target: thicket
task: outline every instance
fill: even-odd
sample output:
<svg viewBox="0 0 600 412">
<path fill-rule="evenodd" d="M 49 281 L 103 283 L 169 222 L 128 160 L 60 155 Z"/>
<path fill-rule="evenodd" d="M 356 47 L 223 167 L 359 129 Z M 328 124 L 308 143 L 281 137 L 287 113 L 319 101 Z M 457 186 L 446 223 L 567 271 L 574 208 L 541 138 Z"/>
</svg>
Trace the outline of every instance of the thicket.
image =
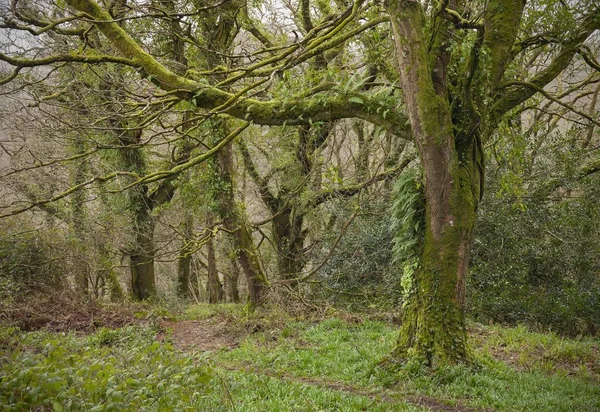
<svg viewBox="0 0 600 412">
<path fill-rule="evenodd" d="M 517 199 L 512 192 L 490 184 L 490 190 L 482 203 L 472 251 L 472 266 L 469 279 L 468 312 L 472 318 L 483 323 L 524 324 L 536 330 L 551 330 L 564 335 L 596 335 L 600 329 L 600 203 L 599 181 L 591 179 L 575 182 L 566 180 L 554 197 L 523 195 Z M 369 306 L 392 309 L 401 307 L 403 291 L 407 288 L 406 280 L 417 263 L 410 258 L 410 250 L 418 236 L 418 228 L 406 209 L 414 208 L 416 213 L 423 207 L 410 192 L 397 190 L 384 202 L 362 204 L 362 212 L 348 229 L 334 255 L 316 278 L 327 287 L 315 286 L 315 295 L 330 303 L 350 309 Z M 339 228 L 325 238 L 318 259 L 323 257 L 335 240 Z M 339 221 L 344 222 L 350 212 L 338 207 Z M 397 189 L 411 180 L 405 177 L 396 182 Z M 395 214 L 397 223 L 393 227 L 388 223 Z M 404 259 L 394 261 L 394 256 L 404 255 Z M 529 187 L 532 193 L 541 186 Z"/>
<path fill-rule="evenodd" d="M 491 196 L 484 204 L 480 214 L 473 251 L 473 263 L 470 279 L 471 292 L 469 312 L 476 320 L 500 322 L 507 324 L 525 323 L 539 329 L 550 329 L 566 335 L 597 334 L 600 328 L 600 209 L 598 179 L 593 179 L 569 194 L 554 199 L 531 197 L 522 198 L 518 206 L 512 198 Z"/>
<path fill-rule="evenodd" d="M 55 237 L 54 241 L 48 234 L 37 231 L 19 221 L 11 223 L 5 219 L 3 223 L 5 229 L 0 236 L 0 304 L 7 304 L 7 300 L 20 301 L 26 298 L 51 292 L 59 291 L 67 285 L 66 278 L 66 267 L 65 256 L 59 252 L 60 247 Z"/>
<path fill-rule="evenodd" d="M 204 409 L 206 395 L 214 388 L 209 383 L 214 377 L 211 366 L 176 351 L 169 344 L 156 341 L 156 328 L 130 327 L 116 330 L 102 329 L 80 340 L 73 333 L 65 336 L 39 332 L 25 335 L 14 329 L 0 329 L 0 347 L 10 348 L 11 357 L 0 359 L 0 403 L 6 411 L 39 410 L 107 411 L 114 410 L 193 410 Z M 26 348 L 36 348 L 32 352 Z"/>
</svg>

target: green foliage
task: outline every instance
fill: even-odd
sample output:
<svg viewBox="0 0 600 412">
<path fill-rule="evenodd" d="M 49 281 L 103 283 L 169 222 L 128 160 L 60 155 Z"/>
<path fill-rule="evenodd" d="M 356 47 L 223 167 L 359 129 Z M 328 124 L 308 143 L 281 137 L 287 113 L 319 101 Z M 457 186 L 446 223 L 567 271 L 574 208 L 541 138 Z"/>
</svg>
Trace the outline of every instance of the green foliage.
<svg viewBox="0 0 600 412">
<path fill-rule="evenodd" d="M 516 210 L 512 204 L 500 201 L 488 202 L 481 213 L 474 247 L 471 286 L 470 312 L 475 318 L 483 321 L 492 320 L 512 324 L 524 322 L 534 327 L 553 330 L 570 335 L 597 333 L 600 327 L 600 280 L 597 275 L 600 271 L 600 262 L 597 258 L 600 252 L 598 225 L 600 221 L 600 207 L 592 199 L 580 198 L 573 200 L 558 202 L 539 202 L 533 199 L 523 203 L 525 211 Z"/>
<path fill-rule="evenodd" d="M 507 328 L 471 324 L 476 367 L 441 367 L 434 371 L 411 364 L 393 372 L 379 366 L 396 342 L 397 326 L 387 322 L 341 313 L 336 317 L 307 321 L 288 317 L 282 322 L 281 313 L 275 312 L 266 317 L 252 319 L 252 326 L 261 325 L 258 332 L 250 334 L 235 349 L 200 355 L 175 351 L 168 339 L 156 340 L 157 328 L 137 326 L 114 330 L 100 329 L 91 335 L 82 337 L 73 334 L 23 333 L 14 328 L 0 328 L 0 404 L 4 410 L 125 410 L 295 411 L 330 410 L 357 411 L 421 411 L 434 406 L 438 409 L 464 409 L 548 411 L 594 410 L 600 407 L 598 341 L 590 339 L 570 340 L 551 334 L 530 333 L 525 327 Z M 208 314 L 210 307 L 191 306 L 185 316 L 191 319 L 222 316 L 224 312 L 234 318 L 241 306 L 223 305 Z M 243 316 L 236 319 L 240 325 L 249 321 Z"/>
<path fill-rule="evenodd" d="M 420 245 L 423 239 L 425 222 L 424 217 L 425 210 L 424 203 L 424 195 L 422 191 L 422 185 L 416 169 L 411 168 L 402 173 L 395 185 L 392 198 L 391 215 L 391 227 L 394 234 L 393 261 L 396 263 L 402 263 L 411 260 L 419 255 Z"/>
<path fill-rule="evenodd" d="M 6 224 L 4 235 L 0 240 L 0 301 L 7 298 L 18 299 L 51 290 L 60 290 L 64 285 L 65 280 L 63 276 L 66 271 L 62 263 L 58 259 L 56 245 L 36 231 L 23 231 L 26 226 L 19 225 L 18 219 L 14 226 L 8 221 L 2 222 Z"/>
<path fill-rule="evenodd" d="M 74 335 L 58 335 L 42 333 L 21 334 L 13 338 L 18 342 L 17 349 L 0 361 L 0 402 L 5 410 L 52 409 L 56 411 L 163 410 L 201 410 L 205 398 L 211 391 L 210 382 L 214 375 L 210 366 L 175 352 L 171 345 L 158 342 L 154 338 L 157 331 L 150 328 L 129 327 L 121 330 L 101 329 L 94 334 L 84 338 L 78 338 Z"/>
<path fill-rule="evenodd" d="M 182 319 L 191 320 L 200 320 L 210 318 L 214 316 L 231 316 L 242 311 L 239 304 L 230 303 L 208 304 L 204 304 L 197 304 L 188 306 L 181 315 Z"/>
<path fill-rule="evenodd" d="M 318 377 L 325 376 L 332 381 L 348 384 L 358 384 L 367 385 L 373 378 L 373 366 L 393 347 L 396 334 L 395 328 L 380 321 L 364 321 L 353 324 L 339 318 L 331 318 L 314 325 L 302 322 L 291 322 L 287 325 L 293 332 L 285 332 L 285 328 L 280 331 L 267 331 L 245 342 L 235 351 L 224 353 L 219 357 L 225 362 L 230 363 L 250 362 L 260 369 L 265 368 L 288 373 L 294 376 Z M 273 340 L 277 343 L 275 347 L 266 344 Z"/>
<path fill-rule="evenodd" d="M 425 211 L 423 189 L 417 169 L 411 168 L 402 173 L 396 182 L 392 198 L 391 215 L 391 226 L 393 237 L 392 262 L 402 268 L 401 286 L 405 303 L 414 285 L 413 279 L 415 271 L 419 266 L 420 251 L 424 236 L 425 222 Z"/>
<path fill-rule="evenodd" d="M 289 381 L 316 382 L 322 386 L 334 383 L 337 388 L 350 388 L 354 392 L 369 393 L 378 399 L 387 399 L 386 411 L 414 407 L 403 402 L 424 399 L 424 405 L 444 409 L 466 410 L 470 408 L 506 411 L 524 410 L 531 411 L 551 411 L 594 410 L 600 407 L 600 387 L 597 383 L 598 375 L 591 377 L 580 369 L 586 365 L 598 365 L 597 352 L 599 342 L 561 339 L 554 335 L 532 333 L 523 328 L 489 328 L 478 325 L 472 325 L 476 329 L 473 347 L 478 366 L 441 367 L 434 371 L 412 364 L 393 372 L 380 366 L 380 362 L 389 352 L 394 345 L 397 333 L 395 324 L 355 318 L 334 318 L 326 319 L 316 324 L 308 322 L 292 322 L 286 327 L 293 331 L 284 335 L 283 331 L 269 330 L 251 336 L 236 349 L 219 355 L 219 361 L 232 368 L 243 364 L 246 375 L 254 375 L 260 383 L 266 374 Z M 512 359 L 519 358 L 520 346 L 531 347 L 530 362 L 526 365 L 512 364 Z M 566 359 L 548 369 L 545 359 L 549 357 Z M 271 380 L 270 385 L 277 386 L 278 381 Z"/>
<path fill-rule="evenodd" d="M 524 145 L 512 133 L 508 142 L 499 141 L 491 161 L 487 195 L 481 207 L 473 250 L 470 283 L 470 313 L 474 318 L 483 322 L 493 321 L 511 324 L 524 323 L 537 329 L 546 330 L 550 329 L 565 335 L 597 334 L 600 329 L 600 236 L 600 196 L 598 176 L 578 177 L 578 171 L 586 156 L 575 146 L 565 144 L 578 138 L 576 132 L 550 133 L 540 125 L 532 125 L 537 136 Z M 494 179 L 498 174 L 515 176 L 513 189 L 506 179 Z"/>
<path fill-rule="evenodd" d="M 327 288 L 317 287 L 317 294 L 332 302 L 352 307 L 372 305 L 376 302 L 380 305 L 395 305 L 404 300 L 411 287 L 414 271 L 418 268 L 420 251 L 424 234 L 424 199 L 419 173 L 416 169 L 408 169 L 398 178 L 393 191 L 391 205 L 387 201 L 373 202 L 363 205 L 361 214 L 348 229 L 333 255 L 318 275 L 318 279 L 323 281 Z M 317 261 L 328 253 L 330 247 L 340 230 L 330 230 L 325 236 L 325 241 L 316 259 Z M 331 212 L 338 216 L 338 224 L 343 225 L 350 213 L 341 205 L 330 203 Z M 388 220 L 391 214 L 391 224 Z"/>
</svg>

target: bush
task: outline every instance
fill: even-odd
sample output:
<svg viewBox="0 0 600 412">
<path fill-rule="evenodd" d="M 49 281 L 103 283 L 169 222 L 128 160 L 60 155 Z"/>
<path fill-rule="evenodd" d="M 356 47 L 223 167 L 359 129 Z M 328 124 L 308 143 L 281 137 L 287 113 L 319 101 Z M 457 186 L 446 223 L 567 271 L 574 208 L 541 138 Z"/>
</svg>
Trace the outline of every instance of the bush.
<svg viewBox="0 0 600 412">
<path fill-rule="evenodd" d="M 332 303 L 348 307 L 361 307 L 376 303 L 380 306 L 388 306 L 398 302 L 401 297 L 399 272 L 392 263 L 392 253 L 393 237 L 389 222 L 389 205 L 386 201 L 363 206 L 360 213 L 349 227 L 328 262 L 316 276 L 316 280 L 323 282 L 312 289 L 315 295 Z M 325 258 L 351 213 L 337 205 L 330 205 L 338 218 L 335 228 L 325 234 L 320 248 L 312 255 L 313 262 L 319 262 Z"/>
<path fill-rule="evenodd" d="M 597 334 L 600 329 L 600 203 L 595 184 L 580 188 L 576 197 L 549 200 L 528 198 L 519 209 L 505 197 L 487 199 L 479 218 L 473 252 L 470 286 L 470 314 L 480 321 L 494 321 L 511 324 L 524 323 L 541 330 L 550 329 L 565 335 Z"/>
<path fill-rule="evenodd" d="M 37 231 L 18 232 L 12 228 L 4 232 L 4 237 L 0 238 L 0 302 L 10 298 L 18 300 L 47 291 L 54 291 L 63 289 L 65 285 L 64 274 L 64 263 L 56 254 L 56 245 L 54 245 Z"/>
</svg>

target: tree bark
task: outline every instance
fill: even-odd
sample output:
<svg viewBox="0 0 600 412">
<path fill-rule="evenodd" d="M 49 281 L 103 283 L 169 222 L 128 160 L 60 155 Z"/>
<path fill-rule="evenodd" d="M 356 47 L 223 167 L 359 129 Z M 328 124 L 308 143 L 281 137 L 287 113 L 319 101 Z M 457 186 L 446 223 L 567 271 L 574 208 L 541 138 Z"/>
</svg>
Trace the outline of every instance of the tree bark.
<svg viewBox="0 0 600 412">
<path fill-rule="evenodd" d="M 193 216 L 187 212 L 183 224 L 183 234 L 182 243 L 177 261 L 178 285 L 177 291 L 180 298 L 185 299 L 190 299 L 194 296 L 191 291 L 191 263 L 193 251 L 192 244 L 191 245 L 193 226 Z"/>
<path fill-rule="evenodd" d="M 247 280 L 250 306 L 256 307 L 262 300 L 262 294 L 266 280 L 254 242 L 245 212 L 238 207 L 235 202 L 233 188 L 233 158 L 231 145 L 227 145 L 208 163 L 214 175 L 211 179 L 211 189 L 218 213 L 223 222 L 224 227 L 231 233 L 236 255 Z M 227 136 L 226 122 L 218 120 L 213 126 L 214 136 Z"/>
<path fill-rule="evenodd" d="M 154 241 L 154 230 L 155 224 L 149 204 L 149 200 L 146 193 L 147 189 L 144 185 L 139 188 L 134 188 L 138 196 L 134 196 L 135 200 L 131 199 L 134 209 L 134 229 L 135 229 L 133 249 L 130 254 L 130 261 L 132 293 L 133 297 L 138 300 L 145 300 L 153 297 L 156 293 L 154 265 L 155 250 Z"/>
<path fill-rule="evenodd" d="M 225 279 L 225 286 L 227 297 L 229 302 L 236 303 L 240 303 L 239 289 L 238 285 L 239 283 L 240 269 L 236 258 L 232 256 L 229 260 L 230 266 L 230 270 Z"/>
<path fill-rule="evenodd" d="M 446 150 L 423 148 L 423 166 L 425 174 L 426 210 L 426 230 L 419 268 L 415 271 L 408 297 L 404 307 L 403 322 L 397 346 L 394 353 L 396 357 L 403 359 L 410 357 L 433 367 L 443 364 L 467 361 L 467 350 L 464 306 L 469 257 L 476 211 L 479 200 L 479 191 L 473 189 L 473 183 L 480 178 L 477 163 L 471 161 L 459 162 L 460 153 L 451 153 L 450 162 L 445 162 L 440 158 L 434 163 L 431 156 L 441 156 Z"/>
<path fill-rule="evenodd" d="M 304 216 L 297 208 L 283 206 L 283 209 L 277 212 L 274 216 L 272 222 L 273 241 L 276 247 L 277 259 L 277 268 L 279 276 L 284 280 L 298 278 L 305 264 L 305 258 L 302 251 L 304 244 L 304 234 L 302 231 Z M 295 286 L 295 283 L 289 286 Z"/>
<path fill-rule="evenodd" d="M 417 145 L 423 169 L 426 206 L 425 238 L 421 254 L 420 266 L 415 271 L 407 300 L 404 305 L 403 322 L 397 346 L 393 354 L 398 358 L 417 360 L 430 366 L 467 361 L 467 350 L 464 305 L 465 289 L 469 257 L 469 251 L 480 193 L 482 158 L 476 134 L 466 135 L 464 139 L 455 139 L 453 120 L 445 88 L 444 68 L 431 64 L 423 34 L 423 14 L 420 3 L 413 1 L 401 0 L 391 2 L 389 8 L 399 64 L 400 79 L 414 138 Z"/>
<path fill-rule="evenodd" d="M 222 300 L 223 292 L 223 287 L 219 278 L 217 264 L 214 241 L 214 239 L 211 235 L 206 244 L 207 248 L 207 270 L 208 274 L 207 279 L 207 290 L 209 297 L 209 303 L 213 304 L 218 303 Z M 207 226 L 212 228 L 213 224 L 212 213 L 209 211 L 207 222 Z"/>
<path fill-rule="evenodd" d="M 86 259 L 87 247 L 85 229 L 85 191 L 80 190 L 73 193 L 72 206 L 72 221 L 73 233 L 77 242 L 74 252 L 74 260 L 75 284 L 77 293 L 83 296 L 89 296 L 89 291 L 90 267 Z M 75 167 L 74 185 L 80 185 L 85 179 L 87 171 L 87 160 L 78 163 Z M 75 149 L 77 154 L 85 153 L 85 143 L 81 138 L 75 139 Z"/>
</svg>

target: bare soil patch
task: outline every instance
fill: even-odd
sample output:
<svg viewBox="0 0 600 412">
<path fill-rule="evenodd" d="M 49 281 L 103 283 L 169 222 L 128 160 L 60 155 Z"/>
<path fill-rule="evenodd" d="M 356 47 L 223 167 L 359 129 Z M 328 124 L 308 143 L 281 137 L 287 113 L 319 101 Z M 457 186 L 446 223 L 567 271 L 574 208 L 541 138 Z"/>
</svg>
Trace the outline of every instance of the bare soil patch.
<svg viewBox="0 0 600 412">
<path fill-rule="evenodd" d="M 229 321 L 220 317 L 214 317 L 206 319 L 189 321 L 161 321 L 161 327 L 164 331 L 169 333 L 163 333 L 158 337 L 163 340 L 169 334 L 175 348 L 184 351 L 216 351 L 224 349 L 231 349 L 239 346 L 239 342 L 243 334 L 240 330 L 233 327 Z"/>
</svg>

